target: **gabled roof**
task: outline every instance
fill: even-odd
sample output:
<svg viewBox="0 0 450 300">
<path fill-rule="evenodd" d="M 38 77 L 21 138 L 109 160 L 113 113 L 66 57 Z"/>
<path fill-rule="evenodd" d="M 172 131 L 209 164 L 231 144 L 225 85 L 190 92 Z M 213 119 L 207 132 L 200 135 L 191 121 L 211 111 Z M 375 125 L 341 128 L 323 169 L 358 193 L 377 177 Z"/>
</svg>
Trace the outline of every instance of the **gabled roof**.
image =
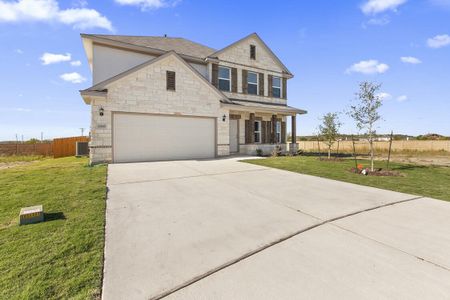
<svg viewBox="0 0 450 300">
<path fill-rule="evenodd" d="M 86 34 L 80 34 L 84 38 L 94 38 L 112 41 L 130 45 L 165 51 L 175 51 L 180 54 L 203 59 L 215 51 L 214 49 L 192 41 L 183 38 L 160 36 L 139 36 L 117 35 Z"/>
<path fill-rule="evenodd" d="M 222 53 L 238 44 L 247 40 L 251 38 L 256 38 L 262 45 L 269 54 L 270 54 L 283 70 L 286 73 L 292 76 L 294 76 L 293 75 L 281 61 L 273 52 L 267 45 L 259 36 L 257 33 L 253 33 L 249 35 L 213 53 L 208 55 L 208 57 L 212 58 L 216 58 Z"/>
<path fill-rule="evenodd" d="M 217 95 L 222 98 L 221 101 L 225 103 L 231 103 L 231 101 L 219 90 L 215 87 L 206 79 L 194 68 L 181 57 L 174 51 L 169 51 L 164 54 L 156 58 L 153 58 L 147 61 L 128 70 L 118 74 L 91 87 L 87 89 L 79 91 L 82 96 L 106 95 L 107 91 L 106 86 L 126 76 L 136 72 L 167 57 L 171 56 L 175 57 L 188 68 L 201 80 L 214 90 Z M 85 103 L 89 104 L 87 100 L 85 99 Z"/>
</svg>

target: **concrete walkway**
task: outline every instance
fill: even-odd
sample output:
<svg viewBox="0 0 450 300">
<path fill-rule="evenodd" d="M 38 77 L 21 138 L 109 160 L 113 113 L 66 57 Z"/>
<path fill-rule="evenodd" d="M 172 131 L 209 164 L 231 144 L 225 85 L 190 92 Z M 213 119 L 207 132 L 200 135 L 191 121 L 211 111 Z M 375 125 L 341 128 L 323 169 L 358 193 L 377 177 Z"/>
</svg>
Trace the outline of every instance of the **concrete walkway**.
<svg viewBox="0 0 450 300">
<path fill-rule="evenodd" d="M 399 299 L 447 299 L 450 294 L 450 204 L 446 202 L 356 185 L 238 162 L 234 159 L 118 164 L 109 166 L 104 280 L 103 285 L 103 299 L 325 299 L 378 299 L 382 298 Z"/>
</svg>

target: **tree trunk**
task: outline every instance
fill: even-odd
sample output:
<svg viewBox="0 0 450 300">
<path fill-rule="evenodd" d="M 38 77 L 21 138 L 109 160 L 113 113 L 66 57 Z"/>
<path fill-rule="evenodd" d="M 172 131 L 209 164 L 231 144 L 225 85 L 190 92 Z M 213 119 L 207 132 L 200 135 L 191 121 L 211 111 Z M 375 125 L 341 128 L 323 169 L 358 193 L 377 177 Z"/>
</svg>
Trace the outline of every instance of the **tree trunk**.
<svg viewBox="0 0 450 300">
<path fill-rule="evenodd" d="M 331 147 L 329 147 L 328 150 L 328 158 L 330 161 L 331 157 Z"/>
<path fill-rule="evenodd" d="M 373 141 L 371 137 L 370 141 L 370 145 L 371 159 L 371 170 L 373 173 L 374 169 L 374 156 L 373 145 Z"/>
</svg>

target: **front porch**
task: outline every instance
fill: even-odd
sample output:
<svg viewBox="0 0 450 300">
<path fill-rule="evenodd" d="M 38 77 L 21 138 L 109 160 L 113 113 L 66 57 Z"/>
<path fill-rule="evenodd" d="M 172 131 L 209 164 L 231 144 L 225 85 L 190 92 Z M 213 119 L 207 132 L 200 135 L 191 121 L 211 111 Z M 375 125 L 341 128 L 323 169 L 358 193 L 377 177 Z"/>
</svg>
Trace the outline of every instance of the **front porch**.
<svg viewBox="0 0 450 300">
<path fill-rule="evenodd" d="M 241 104 L 226 105 L 230 108 L 229 113 L 229 144 L 230 154 L 234 154 L 257 155 L 259 151 L 262 155 L 270 155 L 277 146 L 284 153 L 288 151 L 293 152 L 297 151 L 296 136 L 296 115 L 306 113 L 305 111 L 283 105 L 277 105 L 257 103 L 247 103 Z M 287 122 L 291 121 L 291 145 L 287 146 Z"/>
</svg>

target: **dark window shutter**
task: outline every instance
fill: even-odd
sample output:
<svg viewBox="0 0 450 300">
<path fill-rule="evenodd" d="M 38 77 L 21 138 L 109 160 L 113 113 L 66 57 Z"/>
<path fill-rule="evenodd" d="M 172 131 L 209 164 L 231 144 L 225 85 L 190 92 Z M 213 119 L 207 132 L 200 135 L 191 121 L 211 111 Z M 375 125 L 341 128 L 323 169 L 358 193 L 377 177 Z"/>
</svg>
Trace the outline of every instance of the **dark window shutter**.
<svg viewBox="0 0 450 300">
<path fill-rule="evenodd" d="M 270 143 L 271 135 L 272 122 L 271 121 L 267 121 L 267 126 L 266 139 L 266 143 Z"/>
<path fill-rule="evenodd" d="M 245 120 L 245 142 L 246 144 L 250 144 L 250 120 Z"/>
<path fill-rule="evenodd" d="M 236 93 L 237 93 L 237 68 L 231 68 L 231 92 Z"/>
<path fill-rule="evenodd" d="M 211 81 L 212 85 L 216 87 L 217 89 L 218 87 L 218 65 L 216 64 L 212 64 L 212 72 L 211 76 L 212 74 Z"/>
<path fill-rule="evenodd" d="M 271 141 L 269 142 L 274 143 L 276 142 L 276 125 L 277 119 L 276 115 L 272 115 L 271 124 L 271 135 L 270 139 Z"/>
<path fill-rule="evenodd" d="M 248 93 L 247 78 L 247 73 L 248 71 L 244 69 L 242 71 L 242 91 L 245 95 L 246 94 Z"/>
<path fill-rule="evenodd" d="M 166 86 L 167 90 L 171 90 L 175 91 L 176 85 L 175 72 L 171 71 L 166 71 Z"/>
<path fill-rule="evenodd" d="M 250 45 L 250 59 L 251 59 L 255 60 L 256 58 L 256 46 L 254 45 Z"/>
<path fill-rule="evenodd" d="M 267 121 L 262 121 L 261 124 L 261 141 L 262 143 L 266 143 L 267 141 L 266 142 L 267 128 Z"/>
<path fill-rule="evenodd" d="M 281 141 L 282 143 L 286 143 L 286 122 L 282 122 L 281 125 Z"/>
<path fill-rule="evenodd" d="M 283 99 L 287 99 L 287 80 L 288 79 L 284 78 L 282 80 L 282 97 Z"/>
<path fill-rule="evenodd" d="M 264 73 L 259 73 L 259 94 L 260 96 L 264 96 Z"/>
<path fill-rule="evenodd" d="M 268 75 L 268 95 L 269 97 L 273 97 L 273 77 L 272 75 Z"/>
</svg>

